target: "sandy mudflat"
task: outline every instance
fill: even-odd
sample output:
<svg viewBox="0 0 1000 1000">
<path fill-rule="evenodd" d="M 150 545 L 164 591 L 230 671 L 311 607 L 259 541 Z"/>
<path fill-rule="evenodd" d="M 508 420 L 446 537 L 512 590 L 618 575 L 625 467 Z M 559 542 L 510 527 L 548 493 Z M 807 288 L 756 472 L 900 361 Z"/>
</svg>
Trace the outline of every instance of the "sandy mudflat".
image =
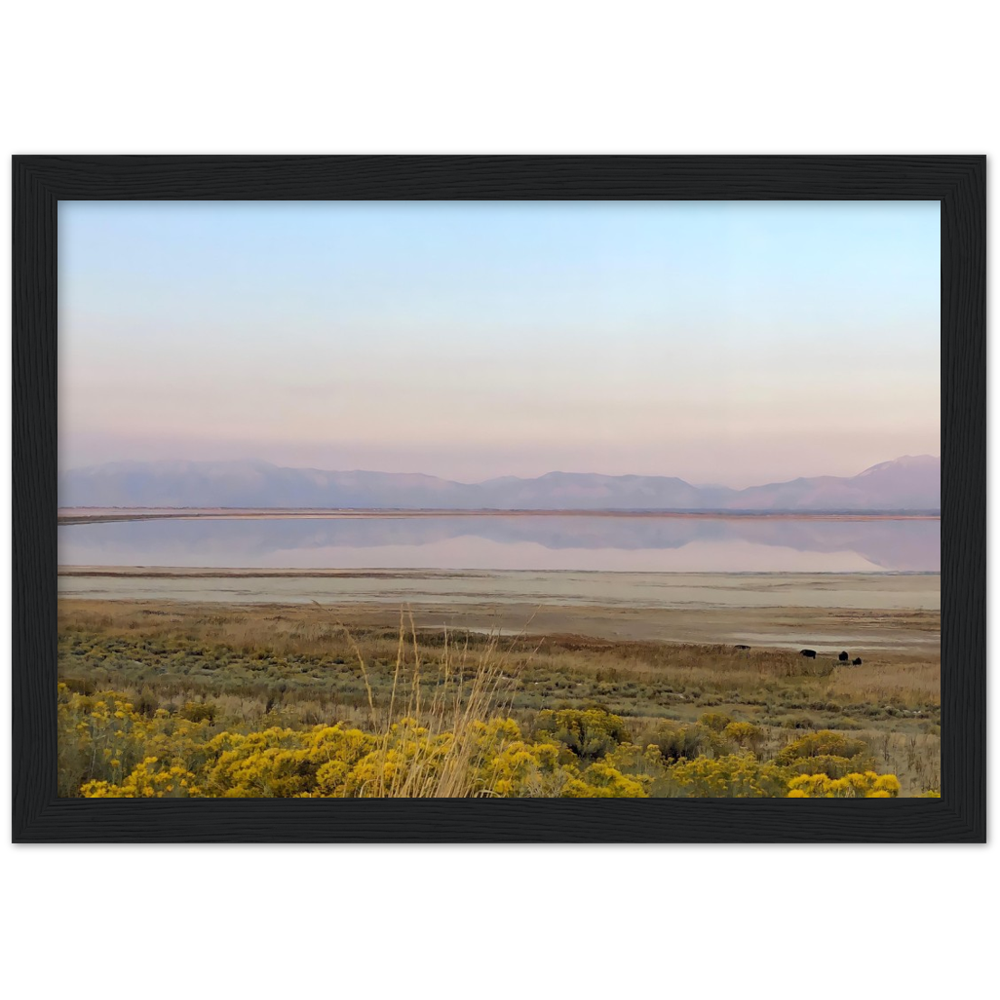
<svg viewBox="0 0 1000 1000">
<path fill-rule="evenodd" d="M 495 571 L 409 571 L 403 570 L 339 571 L 178 569 L 142 567 L 68 567 L 60 570 L 59 591 L 61 598 L 242 604 L 295 604 L 313 601 L 359 620 L 394 622 L 403 603 L 412 607 L 419 625 L 523 630 L 538 634 L 569 633 L 613 639 L 654 639 L 677 642 L 736 643 L 765 646 L 810 646 L 819 649 L 848 645 L 856 649 L 903 648 L 937 649 L 940 635 L 940 577 L 936 574 L 719 574 Z"/>
</svg>

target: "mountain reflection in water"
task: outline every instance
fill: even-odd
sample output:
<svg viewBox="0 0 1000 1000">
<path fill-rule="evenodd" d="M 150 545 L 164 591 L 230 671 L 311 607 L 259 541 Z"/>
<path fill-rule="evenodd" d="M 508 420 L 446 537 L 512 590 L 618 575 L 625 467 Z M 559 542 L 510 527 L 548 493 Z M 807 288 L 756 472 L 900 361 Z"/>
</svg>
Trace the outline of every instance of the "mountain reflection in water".
<svg viewBox="0 0 1000 1000">
<path fill-rule="evenodd" d="M 743 517 L 739 518 L 517 515 L 399 517 L 331 519 L 172 519 L 67 525 L 58 528 L 60 565 L 208 567 L 213 568 L 385 568 L 632 571 L 637 572 L 940 572 L 940 523 L 939 519 Z"/>
</svg>

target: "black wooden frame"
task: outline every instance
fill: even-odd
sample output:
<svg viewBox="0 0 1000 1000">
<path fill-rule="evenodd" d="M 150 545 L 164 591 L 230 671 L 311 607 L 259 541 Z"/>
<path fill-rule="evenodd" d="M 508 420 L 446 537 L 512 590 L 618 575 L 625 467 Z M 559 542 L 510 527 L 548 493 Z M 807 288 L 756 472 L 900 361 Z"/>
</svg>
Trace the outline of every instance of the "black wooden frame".
<svg viewBox="0 0 1000 1000">
<path fill-rule="evenodd" d="M 13 158 L 13 841 L 19 842 L 983 842 L 986 834 L 985 564 L 986 504 L 986 263 L 985 156 L 19 156 Z M 406 199 L 579 200 L 602 199 L 939 200 L 941 204 L 942 522 L 942 799 L 877 800 L 678 799 L 656 800 L 75 800 L 56 797 L 57 203 L 61 200 L 125 200 Z"/>
</svg>

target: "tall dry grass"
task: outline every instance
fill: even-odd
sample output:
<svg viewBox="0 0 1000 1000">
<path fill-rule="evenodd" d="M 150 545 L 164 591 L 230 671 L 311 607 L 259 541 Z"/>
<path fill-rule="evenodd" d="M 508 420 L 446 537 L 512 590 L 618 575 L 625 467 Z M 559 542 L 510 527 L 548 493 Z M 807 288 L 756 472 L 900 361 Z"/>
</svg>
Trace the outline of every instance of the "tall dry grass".
<svg viewBox="0 0 1000 1000">
<path fill-rule="evenodd" d="M 467 639 L 456 647 L 445 629 L 443 650 L 438 660 L 441 677 L 428 692 L 422 672 L 422 653 L 412 612 L 401 611 L 393 681 L 387 705 L 379 705 L 373 691 L 368 662 L 355 639 L 346 628 L 342 629 L 358 661 L 368 697 L 371 731 L 377 735 L 375 778 L 365 790 L 365 797 L 465 797 L 491 794 L 491 779 L 482 772 L 494 749 L 483 740 L 483 723 L 509 716 L 514 678 L 510 646 L 502 647 L 499 631 L 490 632 L 486 645 L 471 653 Z"/>
</svg>

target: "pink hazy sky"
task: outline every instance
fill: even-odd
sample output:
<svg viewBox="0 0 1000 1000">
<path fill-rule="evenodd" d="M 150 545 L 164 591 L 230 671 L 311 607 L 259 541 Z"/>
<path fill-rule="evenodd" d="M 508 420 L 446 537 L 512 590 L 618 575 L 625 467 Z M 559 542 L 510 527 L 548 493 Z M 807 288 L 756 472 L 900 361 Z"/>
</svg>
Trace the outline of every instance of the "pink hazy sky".
<svg viewBox="0 0 1000 1000">
<path fill-rule="evenodd" d="M 284 465 L 429 473 L 469 482 L 502 475 L 535 476 L 552 470 L 680 476 L 694 483 L 740 486 L 816 474 L 848 475 L 901 454 L 939 453 L 938 209 L 936 203 L 90 203 L 60 203 L 60 467 L 133 459 L 264 460 Z"/>
</svg>

